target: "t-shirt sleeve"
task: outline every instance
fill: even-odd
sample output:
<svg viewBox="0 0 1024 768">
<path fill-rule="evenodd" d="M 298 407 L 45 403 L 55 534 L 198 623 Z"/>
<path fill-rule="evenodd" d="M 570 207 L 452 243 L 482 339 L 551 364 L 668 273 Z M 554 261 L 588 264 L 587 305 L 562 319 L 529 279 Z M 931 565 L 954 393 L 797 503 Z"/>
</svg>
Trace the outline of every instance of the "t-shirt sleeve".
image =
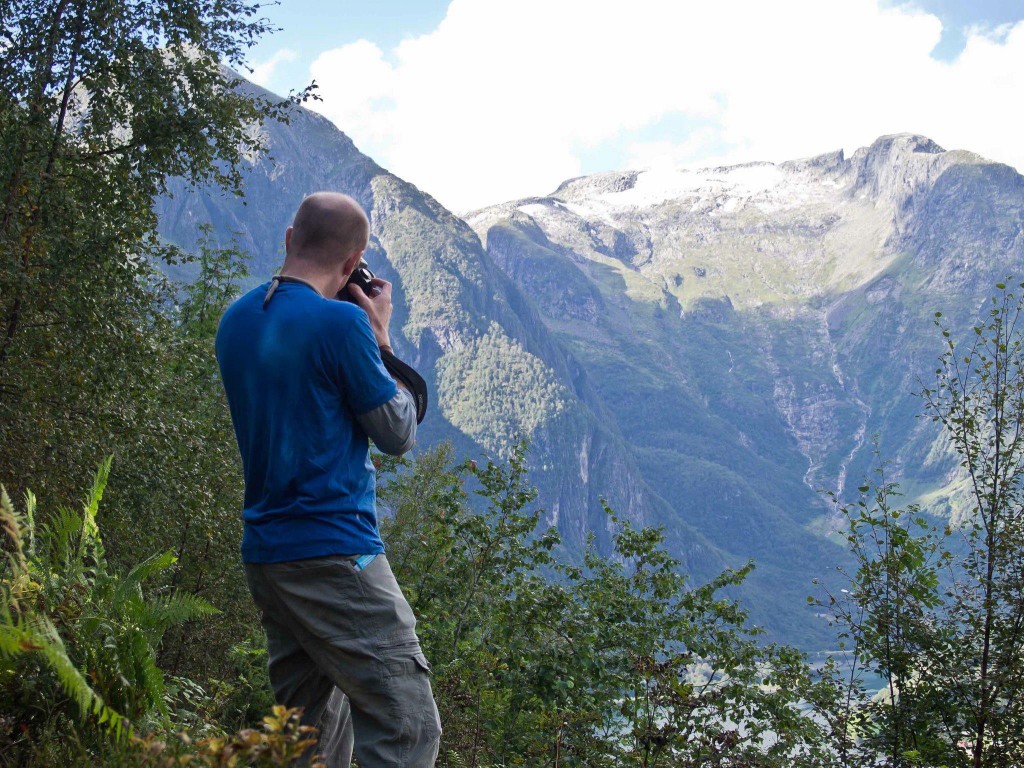
<svg viewBox="0 0 1024 768">
<path fill-rule="evenodd" d="M 341 384 L 343 397 L 355 415 L 363 414 L 380 406 L 392 399 L 397 391 L 397 385 L 382 363 L 380 352 L 365 312 L 351 304 L 336 315 L 328 331 L 329 368 Z"/>
</svg>

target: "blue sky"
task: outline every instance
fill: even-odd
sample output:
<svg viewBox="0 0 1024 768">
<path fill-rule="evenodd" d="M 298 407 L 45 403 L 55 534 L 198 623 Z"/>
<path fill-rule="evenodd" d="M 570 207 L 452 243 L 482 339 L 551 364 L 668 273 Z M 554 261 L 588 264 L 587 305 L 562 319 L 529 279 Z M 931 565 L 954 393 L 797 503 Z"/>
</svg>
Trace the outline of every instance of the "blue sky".
<svg viewBox="0 0 1024 768">
<path fill-rule="evenodd" d="M 993 27 L 1024 20 L 1024 3 L 1019 0 L 919 0 L 915 4 L 919 7 L 938 16 L 943 23 L 943 33 L 941 41 L 933 54 L 938 58 L 949 61 L 962 51 L 966 40 L 965 30 L 976 24 Z M 893 1 L 892 5 L 900 5 L 904 3 Z"/>
<path fill-rule="evenodd" d="M 390 50 L 405 38 L 429 33 L 445 18 L 449 0 L 336 0 L 281 0 L 280 5 L 267 7 L 263 14 L 281 30 L 263 40 L 252 54 L 253 61 L 265 60 L 281 47 L 299 52 L 300 57 L 279 79 L 283 85 L 295 78 L 294 83 L 308 78 L 308 66 L 319 52 L 362 39 L 373 41 L 383 49 Z"/>
<path fill-rule="evenodd" d="M 459 211 L 513 197 L 547 193 L 566 177 L 598 171 L 659 164 L 692 165 L 761 159 L 777 161 L 842 147 L 851 150 L 886 132 L 923 132 L 949 148 L 963 147 L 1024 168 L 1007 125 L 1021 117 L 1009 104 L 1024 101 L 1016 73 L 1024 65 L 1024 2 L 1007 0 L 772 0 L 716 0 L 709 2 L 570 0 L 380 0 L 358 3 L 347 0 L 283 0 L 265 11 L 281 31 L 263 40 L 249 55 L 257 81 L 281 93 L 317 79 L 325 101 L 316 106 L 379 162 Z"/>
</svg>

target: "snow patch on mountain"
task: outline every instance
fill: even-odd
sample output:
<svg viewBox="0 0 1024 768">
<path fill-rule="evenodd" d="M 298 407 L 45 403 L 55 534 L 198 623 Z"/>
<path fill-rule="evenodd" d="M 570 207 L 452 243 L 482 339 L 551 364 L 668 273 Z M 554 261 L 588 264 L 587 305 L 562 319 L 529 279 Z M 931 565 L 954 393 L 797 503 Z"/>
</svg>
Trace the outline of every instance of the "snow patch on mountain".
<svg viewBox="0 0 1024 768">
<path fill-rule="evenodd" d="M 668 200 L 684 198 L 703 190 L 714 190 L 723 192 L 735 198 L 755 196 L 777 186 L 784 181 L 784 174 L 772 163 L 754 163 L 727 168 L 691 170 L 685 169 L 651 170 L 640 173 L 634 186 L 630 189 L 606 194 L 601 197 L 610 205 L 619 208 L 647 207 L 660 204 Z"/>
<path fill-rule="evenodd" d="M 836 174 L 835 168 L 793 163 L 777 165 L 766 161 L 729 167 L 694 169 L 655 169 L 618 174 L 600 174 L 567 182 L 542 203 L 533 198 L 528 205 L 530 215 L 550 215 L 553 211 L 543 208 L 554 204 L 584 219 L 615 226 L 624 218 L 669 205 L 686 206 L 690 214 L 718 217 L 738 214 L 749 207 L 762 215 L 772 215 L 817 203 L 838 205 L 849 192 L 854 179 L 848 174 Z"/>
<path fill-rule="evenodd" d="M 733 306 L 743 310 L 795 299 L 818 299 L 827 292 L 860 286 L 882 272 L 901 251 L 906 234 L 905 225 L 937 178 L 952 164 L 978 161 L 957 151 L 947 152 L 923 137 L 905 134 L 884 137 L 848 157 L 841 151 L 781 163 L 757 162 L 734 166 L 696 169 L 664 168 L 601 173 L 565 181 L 552 195 L 514 201 L 476 212 L 466 219 L 485 242 L 490 227 L 503 221 L 516 227 L 538 228 L 542 238 L 580 265 L 588 262 L 601 269 L 612 268 L 629 296 L 666 309 L 675 303 L 684 311 L 699 299 L 729 296 Z"/>
</svg>

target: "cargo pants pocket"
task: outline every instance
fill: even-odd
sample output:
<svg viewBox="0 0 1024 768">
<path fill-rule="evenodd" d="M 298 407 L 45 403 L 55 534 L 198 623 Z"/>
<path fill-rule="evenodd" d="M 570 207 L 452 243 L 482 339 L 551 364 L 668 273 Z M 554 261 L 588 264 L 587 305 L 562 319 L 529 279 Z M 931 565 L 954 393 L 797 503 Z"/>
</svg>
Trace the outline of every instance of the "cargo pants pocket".
<svg viewBox="0 0 1024 768">
<path fill-rule="evenodd" d="M 407 749 L 402 765 L 417 766 L 432 766 L 437 754 L 441 732 L 440 718 L 433 696 L 430 682 L 431 666 L 417 643 L 410 647 L 393 649 L 393 653 L 384 663 L 384 676 L 383 685 L 387 691 L 387 696 L 395 710 L 395 717 L 400 726 Z"/>
</svg>

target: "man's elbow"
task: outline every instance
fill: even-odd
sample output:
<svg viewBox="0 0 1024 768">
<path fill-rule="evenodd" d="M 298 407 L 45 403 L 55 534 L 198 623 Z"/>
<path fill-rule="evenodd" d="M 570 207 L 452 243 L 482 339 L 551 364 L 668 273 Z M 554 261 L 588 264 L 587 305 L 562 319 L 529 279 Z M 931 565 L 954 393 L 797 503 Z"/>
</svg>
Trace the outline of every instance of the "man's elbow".
<svg viewBox="0 0 1024 768">
<path fill-rule="evenodd" d="M 400 390 L 389 402 L 359 417 L 359 421 L 378 449 L 387 455 L 400 456 L 409 451 L 415 445 L 417 428 L 415 405 L 410 395 L 404 390 Z"/>
<path fill-rule="evenodd" d="M 374 440 L 376 447 L 382 452 L 388 455 L 395 456 L 400 456 L 411 450 L 414 446 L 416 441 L 415 427 L 409 433 L 404 436 L 394 434 L 386 437 L 380 440 Z"/>
</svg>

